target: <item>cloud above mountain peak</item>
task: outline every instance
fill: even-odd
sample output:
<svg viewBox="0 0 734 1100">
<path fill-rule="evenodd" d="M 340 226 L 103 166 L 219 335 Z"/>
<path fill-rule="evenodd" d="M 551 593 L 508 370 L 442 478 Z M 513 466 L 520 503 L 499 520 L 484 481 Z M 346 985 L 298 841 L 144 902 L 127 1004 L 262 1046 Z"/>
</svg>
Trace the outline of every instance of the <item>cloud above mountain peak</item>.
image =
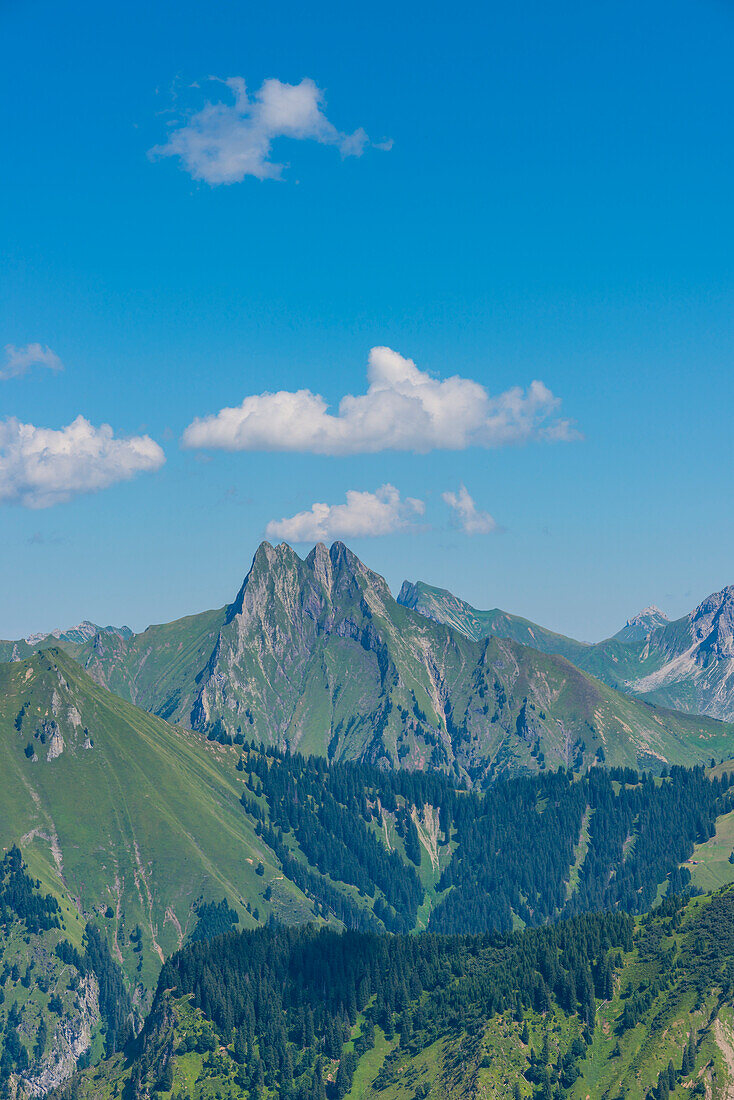
<svg viewBox="0 0 734 1100">
<path fill-rule="evenodd" d="M 193 421 L 184 432 L 181 443 L 188 448 L 211 448 L 235 451 L 284 451 L 334 455 L 378 452 L 388 450 L 424 453 L 435 449 L 462 450 L 472 446 L 489 448 L 532 441 L 559 442 L 581 437 L 571 421 L 559 416 L 560 400 L 540 381 L 533 381 L 526 390 L 516 386 L 493 397 L 480 383 L 455 375 L 442 381 L 419 369 L 415 363 L 387 347 L 374 347 L 369 354 L 366 394 L 343 396 L 335 415 L 321 395 L 308 390 L 268 392 L 246 397 L 242 404 Z"/>
<path fill-rule="evenodd" d="M 425 511 L 423 502 L 414 498 L 402 498 L 397 488 L 390 484 L 385 484 L 374 492 L 347 490 L 345 503 L 334 505 L 318 502 L 313 504 L 310 509 L 282 519 L 269 522 L 266 529 L 266 537 L 283 539 L 294 542 L 314 542 L 334 539 L 372 537 L 390 534 L 407 527 Z"/>
</svg>

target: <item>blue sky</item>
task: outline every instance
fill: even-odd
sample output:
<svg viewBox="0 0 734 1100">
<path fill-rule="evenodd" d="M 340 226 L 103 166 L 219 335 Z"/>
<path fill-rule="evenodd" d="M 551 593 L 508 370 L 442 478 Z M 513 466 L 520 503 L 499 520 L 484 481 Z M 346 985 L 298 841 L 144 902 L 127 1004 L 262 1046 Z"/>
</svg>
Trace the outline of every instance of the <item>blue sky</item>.
<svg viewBox="0 0 734 1100">
<path fill-rule="evenodd" d="M 499 606 L 580 638 L 601 638 L 650 601 L 676 616 L 734 579 L 732 304 L 734 7 L 724 1 L 627 3 L 400 5 L 177 3 L 110 5 L 10 1 L 0 6 L 4 168 L 0 176 L 1 285 L 0 353 L 0 636 L 14 637 L 87 618 L 142 627 L 231 600 L 265 531 L 355 531 L 343 539 L 397 589 L 404 576 L 443 585 L 480 607 Z M 329 412 L 296 402 L 292 423 L 261 394 L 304 390 L 323 397 Z M 194 447 L 181 445 L 187 426 L 246 400 L 255 419 L 206 422 Z M 345 422 L 333 423 L 342 397 L 367 391 L 368 362 L 376 363 L 377 391 Z M 378 347 L 415 363 L 413 381 L 386 384 Z M 534 379 L 559 400 L 527 398 Z M 476 512 L 450 506 L 459 503 L 464 485 Z"/>
</svg>

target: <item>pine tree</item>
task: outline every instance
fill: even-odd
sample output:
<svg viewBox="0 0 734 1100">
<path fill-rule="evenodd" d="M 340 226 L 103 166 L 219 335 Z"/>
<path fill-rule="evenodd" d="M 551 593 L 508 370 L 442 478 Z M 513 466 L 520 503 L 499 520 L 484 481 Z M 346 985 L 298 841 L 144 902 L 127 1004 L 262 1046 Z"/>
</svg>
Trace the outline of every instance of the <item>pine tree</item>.
<svg viewBox="0 0 734 1100">
<path fill-rule="evenodd" d="M 245 1063 L 247 1056 L 247 1043 L 245 1033 L 243 1028 L 239 1028 L 235 1034 L 233 1049 L 233 1056 L 236 1062 L 241 1065 Z"/>
<path fill-rule="evenodd" d="M 323 1078 L 323 1067 L 321 1059 L 319 1058 L 314 1069 L 313 1079 L 310 1100 L 326 1100 L 326 1096 Z"/>
<path fill-rule="evenodd" d="M 694 1071 L 695 1065 L 695 1046 L 693 1033 L 690 1033 L 683 1054 L 681 1073 L 683 1077 L 687 1077 Z"/>
</svg>

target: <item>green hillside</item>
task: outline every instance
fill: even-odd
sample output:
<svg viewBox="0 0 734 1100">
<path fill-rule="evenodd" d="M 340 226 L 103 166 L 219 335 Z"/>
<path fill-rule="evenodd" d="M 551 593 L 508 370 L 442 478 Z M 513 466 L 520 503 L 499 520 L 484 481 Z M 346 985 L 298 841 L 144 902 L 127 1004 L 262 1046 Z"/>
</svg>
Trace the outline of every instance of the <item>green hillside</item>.
<svg viewBox="0 0 734 1100">
<path fill-rule="evenodd" d="M 108 983 L 97 976 L 102 952 L 103 975 L 120 969 L 121 991 L 133 1007 L 132 1023 L 145 1008 L 165 957 L 190 941 L 227 930 L 235 919 L 240 929 L 277 921 L 374 934 L 505 932 L 603 908 L 640 913 L 662 892 L 687 886 L 691 871 L 678 868 L 712 837 L 731 812 L 730 776 L 675 767 L 661 779 L 629 769 L 547 770 L 492 784 L 485 793 L 457 788 L 447 775 L 304 757 L 245 742 L 229 746 L 183 731 L 137 709 L 92 682 L 70 657 L 53 650 L 2 668 L 3 705 L 0 728 L 6 763 L 2 822 L 4 847 L 19 843 L 40 897 L 48 893 L 60 924 L 30 932 L 13 914 L 3 923 L 0 891 L 0 951 L 11 970 L 0 1012 L 2 1043 L 31 1080 L 64 1078 L 78 1056 L 96 1062 L 129 1017 L 129 1007 L 111 1024 L 93 1000 Z M 59 967 L 55 949 L 64 939 L 79 956 L 72 985 Z M 13 1003 L 20 1014 L 21 1051 L 7 1037 Z M 47 1032 L 45 1054 L 35 1053 L 42 1018 Z M 85 962 L 91 937 L 100 943 L 93 963 Z M 60 1021 L 48 1005 L 56 993 L 63 1003 Z"/>
<path fill-rule="evenodd" d="M 238 933 L 181 951 L 162 972 L 156 1001 L 139 1041 L 125 1053 L 85 1073 L 61 1095 L 86 1100 L 149 1096 L 217 1100 L 330 1097 L 345 1100 L 461 1100 L 477 1097 L 625 1098 L 706 1096 L 724 1100 L 734 1087 L 733 998 L 734 890 L 684 903 L 674 898 L 638 921 L 619 915 L 588 916 L 540 930 L 495 937 L 375 937 L 303 930 Z"/>
<path fill-rule="evenodd" d="M 239 804 L 240 786 L 235 769 L 221 766 L 225 751 L 141 711 L 97 685 L 66 653 L 49 649 L 27 661 L 0 665 L 0 751 L 4 765 L 0 843 L 5 849 L 17 842 L 33 874 L 60 898 L 69 899 L 83 921 L 94 915 L 103 927 L 114 954 L 131 980 L 145 989 L 154 984 L 163 959 L 180 945 L 196 923 L 197 898 L 227 899 L 245 924 L 250 920 L 245 903 L 259 896 L 262 886 L 255 869 L 261 860 L 275 873 L 271 854 L 264 848 Z M 295 912 L 308 907 L 297 888 L 284 887 L 283 904 Z M 130 938 L 140 928 L 140 942 Z"/>
</svg>

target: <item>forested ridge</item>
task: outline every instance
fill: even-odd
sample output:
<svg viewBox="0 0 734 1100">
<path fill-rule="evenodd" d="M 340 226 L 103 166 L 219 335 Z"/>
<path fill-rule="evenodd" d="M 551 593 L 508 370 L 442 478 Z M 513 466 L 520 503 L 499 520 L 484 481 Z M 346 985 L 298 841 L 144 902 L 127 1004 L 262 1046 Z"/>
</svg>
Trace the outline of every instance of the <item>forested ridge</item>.
<svg viewBox="0 0 734 1100">
<path fill-rule="evenodd" d="M 690 880 L 688 869 L 680 867 L 698 844 L 714 834 L 716 817 L 730 808 L 729 777 L 709 779 L 703 767 L 688 769 L 676 766 L 656 778 L 650 772 L 595 767 L 580 776 L 567 769 L 497 783 L 481 793 L 453 788 L 444 775 L 421 772 L 387 772 L 363 764 L 337 763 L 247 745 L 237 766 L 248 776 L 241 804 L 257 823 L 258 832 L 280 860 L 283 870 L 314 898 L 318 915 L 336 918 L 352 929 L 384 928 L 393 932 L 412 931 L 426 891 L 417 870 L 425 859 L 415 823 L 429 807 L 438 821 L 437 845 L 448 853 L 437 883 L 438 900 L 431 913 L 429 928 L 435 932 L 462 933 L 512 929 L 514 918 L 532 926 L 577 913 L 618 908 L 631 913 L 646 912 L 667 877 L 672 892 L 680 892 Z M 403 854 L 387 850 L 379 828 L 388 816 L 402 842 Z M 369 904 L 360 904 L 334 886 L 339 882 L 354 885 Z M 295 857 L 298 848 L 318 876 Z"/>
<path fill-rule="evenodd" d="M 236 932 L 186 946 L 164 965 L 148 1022 L 125 1056 L 86 1073 L 57 1094 L 57 1099 L 140 1098 L 157 1093 L 175 1098 L 250 1100 L 355 1100 L 359 1097 L 434 1097 L 474 1095 L 481 1082 L 486 1095 L 558 1100 L 588 1096 L 656 1100 L 709 1093 L 724 1076 L 718 1037 L 731 1016 L 734 987 L 734 891 L 728 889 L 698 902 L 670 896 L 647 916 L 633 918 L 623 913 L 589 914 L 510 934 L 388 936 L 305 926 Z"/>
<path fill-rule="evenodd" d="M 104 1051 L 108 1056 L 124 1045 L 133 1036 L 132 1003 L 121 970 L 111 955 L 106 939 L 92 920 L 85 925 L 81 952 L 66 939 L 61 907 L 53 896 L 41 892 L 39 881 L 30 876 L 19 849 L 14 845 L 0 863 L 0 1057 L 0 1096 L 8 1091 L 11 1074 L 31 1074 L 37 1070 L 57 1027 L 70 1026 L 86 978 L 92 975 L 104 1041 Z"/>
</svg>

